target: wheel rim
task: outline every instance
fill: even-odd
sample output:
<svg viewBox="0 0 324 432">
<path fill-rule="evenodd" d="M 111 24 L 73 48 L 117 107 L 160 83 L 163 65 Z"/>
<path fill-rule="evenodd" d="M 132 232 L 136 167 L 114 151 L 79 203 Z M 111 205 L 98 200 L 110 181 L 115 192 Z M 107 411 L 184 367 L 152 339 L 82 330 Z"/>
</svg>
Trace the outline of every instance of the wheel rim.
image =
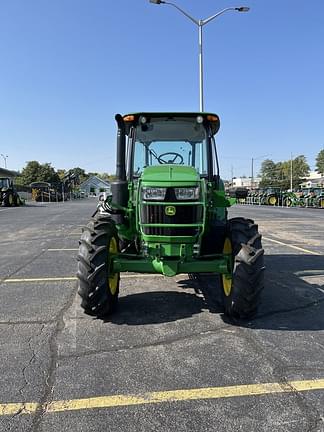
<svg viewBox="0 0 324 432">
<path fill-rule="evenodd" d="M 108 277 L 108 279 L 109 289 L 112 295 L 115 295 L 118 287 L 119 273 L 113 273 L 112 275 Z M 110 263 L 113 256 L 117 254 L 118 252 L 117 242 L 115 238 L 113 236 L 110 241 L 109 248 L 109 257 Z"/>
<path fill-rule="evenodd" d="M 275 196 L 271 196 L 268 201 L 270 205 L 275 205 L 277 200 Z"/>
<path fill-rule="evenodd" d="M 9 205 L 12 205 L 13 203 L 13 198 L 12 194 L 9 194 L 9 198 L 8 199 Z"/>
<path fill-rule="evenodd" d="M 222 282 L 224 294 L 228 297 L 231 293 L 232 287 L 232 275 L 226 274 L 222 274 Z M 223 250 L 223 254 L 229 255 L 232 254 L 232 246 L 231 242 L 229 238 L 226 238 L 224 244 Z"/>
</svg>

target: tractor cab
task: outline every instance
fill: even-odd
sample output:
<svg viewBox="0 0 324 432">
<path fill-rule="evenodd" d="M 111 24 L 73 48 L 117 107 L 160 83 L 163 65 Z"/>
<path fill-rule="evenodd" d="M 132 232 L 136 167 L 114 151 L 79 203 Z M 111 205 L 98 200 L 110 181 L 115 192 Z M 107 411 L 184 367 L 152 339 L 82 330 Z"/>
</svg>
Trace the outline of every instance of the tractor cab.
<svg viewBox="0 0 324 432">
<path fill-rule="evenodd" d="M 1 191 L 5 191 L 11 187 L 12 187 L 12 180 L 9 178 L 0 178 L 0 189 Z"/>
<path fill-rule="evenodd" d="M 219 240 L 217 252 L 222 251 L 226 219 L 226 208 L 229 204 L 225 197 L 224 187 L 219 178 L 218 163 L 214 136 L 219 129 L 219 119 L 217 115 L 204 113 L 143 113 L 115 116 L 118 124 L 117 157 L 117 181 L 112 183 L 112 204 L 125 208 L 124 212 L 114 217 L 121 237 L 127 242 L 134 241 L 132 231 L 145 242 L 146 246 L 150 249 L 153 241 L 158 243 L 169 249 L 172 256 L 181 256 L 181 248 L 191 255 L 193 247 L 196 255 L 208 251 L 206 236 L 216 226 L 224 233 L 218 236 Z M 170 250 L 169 244 L 174 244 Z"/>
<path fill-rule="evenodd" d="M 129 178 L 139 178 L 147 167 L 159 167 L 163 165 L 175 165 L 184 167 L 188 166 L 193 167 L 200 177 L 209 178 L 218 174 L 214 137 L 219 128 L 219 117 L 213 114 L 206 115 L 199 113 L 154 113 L 143 113 L 141 114 L 124 116 L 124 120 L 128 137 L 127 166 L 127 173 Z"/>
</svg>

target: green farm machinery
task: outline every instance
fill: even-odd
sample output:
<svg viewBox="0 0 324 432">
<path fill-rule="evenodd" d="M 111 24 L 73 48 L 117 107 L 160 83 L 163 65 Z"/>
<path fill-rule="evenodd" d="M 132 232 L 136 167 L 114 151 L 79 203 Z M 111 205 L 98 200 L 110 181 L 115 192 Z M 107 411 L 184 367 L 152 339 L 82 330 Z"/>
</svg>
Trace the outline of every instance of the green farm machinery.
<svg viewBox="0 0 324 432">
<path fill-rule="evenodd" d="M 224 185 L 220 177 L 214 136 L 220 125 L 218 115 L 206 113 L 153 113 L 144 112 L 122 116 L 117 114 L 117 149 L 116 180 L 111 185 L 111 196 L 108 196 L 83 230 L 78 253 L 78 292 L 81 297 L 81 305 L 86 313 L 100 318 L 105 317 L 114 311 L 118 301 L 120 272 L 156 273 L 170 277 L 183 273 L 215 273 L 219 275 L 225 313 L 230 317 L 249 318 L 256 313 L 264 281 L 264 253 L 257 225 L 250 219 L 239 218 L 227 219 L 227 209 L 231 203 L 225 196 Z"/>
<path fill-rule="evenodd" d="M 13 182 L 12 178 L 8 177 L 0 177 L 0 205 L 3 205 L 7 207 L 14 206 L 18 206 L 23 203 L 22 202 L 16 189 L 13 183 Z"/>
<path fill-rule="evenodd" d="M 303 189 L 303 202 L 305 207 L 309 207 L 324 208 L 324 189 L 322 188 L 310 188 L 306 189 Z"/>
</svg>

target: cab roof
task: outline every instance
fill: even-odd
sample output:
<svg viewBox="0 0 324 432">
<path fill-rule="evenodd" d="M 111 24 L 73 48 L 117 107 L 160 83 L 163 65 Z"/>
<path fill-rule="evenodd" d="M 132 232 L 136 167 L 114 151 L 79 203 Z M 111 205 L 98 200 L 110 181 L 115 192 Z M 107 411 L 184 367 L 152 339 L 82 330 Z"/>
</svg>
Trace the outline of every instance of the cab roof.
<svg viewBox="0 0 324 432">
<path fill-rule="evenodd" d="M 131 113 L 123 115 L 124 122 L 129 125 L 136 125 L 140 117 L 145 117 L 149 119 L 153 117 L 154 118 L 167 117 L 180 117 L 195 118 L 199 116 L 202 116 L 205 122 L 210 124 L 212 131 L 213 135 L 217 133 L 219 129 L 220 125 L 220 121 L 218 115 L 214 113 L 200 112 L 138 112 L 136 113 Z"/>
</svg>

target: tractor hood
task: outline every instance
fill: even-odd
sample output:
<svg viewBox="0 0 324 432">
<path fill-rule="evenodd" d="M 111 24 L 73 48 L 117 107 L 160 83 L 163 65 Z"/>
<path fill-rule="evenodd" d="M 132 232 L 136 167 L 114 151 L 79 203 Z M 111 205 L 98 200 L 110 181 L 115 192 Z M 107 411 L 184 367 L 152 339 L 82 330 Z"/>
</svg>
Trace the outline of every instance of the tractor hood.
<svg viewBox="0 0 324 432">
<path fill-rule="evenodd" d="M 151 166 L 145 168 L 141 177 L 142 182 L 157 185 L 160 183 L 172 183 L 170 184 L 179 183 L 184 183 L 187 185 L 192 184 L 196 184 L 200 179 L 199 175 L 194 167 L 172 164 L 164 164 L 166 165 Z"/>
</svg>

